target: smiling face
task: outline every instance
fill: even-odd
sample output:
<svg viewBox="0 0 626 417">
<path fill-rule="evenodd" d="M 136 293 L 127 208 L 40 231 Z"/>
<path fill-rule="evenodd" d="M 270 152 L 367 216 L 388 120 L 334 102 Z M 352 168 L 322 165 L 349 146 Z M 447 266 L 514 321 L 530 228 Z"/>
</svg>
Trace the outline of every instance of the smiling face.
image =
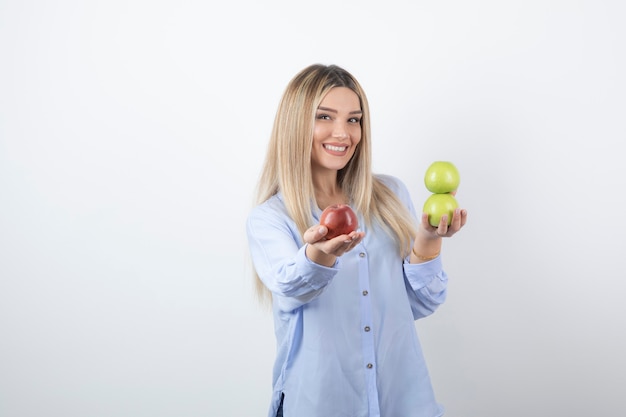
<svg viewBox="0 0 626 417">
<path fill-rule="evenodd" d="M 362 111 L 359 98 L 355 92 L 345 87 L 335 87 L 330 90 L 321 102 L 316 112 L 311 160 L 313 172 L 321 173 L 325 171 L 337 171 L 345 167 L 352 157 L 361 138 L 361 123 Z"/>
</svg>

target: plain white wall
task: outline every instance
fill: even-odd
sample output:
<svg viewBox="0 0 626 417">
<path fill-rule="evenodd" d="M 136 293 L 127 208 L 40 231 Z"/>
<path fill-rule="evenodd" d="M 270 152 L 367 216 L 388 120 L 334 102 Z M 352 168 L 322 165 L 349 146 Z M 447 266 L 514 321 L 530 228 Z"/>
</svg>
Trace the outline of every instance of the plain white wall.
<svg viewBox="0 0 626 417">
<path fill-rule="evenodd" d="M 444 262 L 451 277 L 448 302 L 432 317 L 417 323 L 439 400 L 447 407 L 449 417 L 624 416 L 626 287 L 623 260 L 625 222 L 623 217 L 626 171 L 623 161 L 626 107 L 626 8 L 620 0 L 430 1 L 343 2 L 241 1 L 212 3 L 186 0 L 30 1 L 0 0 L 0 417 L 89 417 L 266 416 L 274 351 L 271 317 L 256 305 L 252 293 L 244 227 L 278 100 L 289 78 L 305 66 L 315 62 L 341 64 L 358 77 L 368 93 L 372 111 L 376 171 L 397 175 L 407 183 L 419 208 L 427 196 L 421 177 L 431 160 L 446 159 L 456 163 L 463 177 L 457 199 L 470 211 L 470 222 L 462 233 L 445 244 Z"/>
</svg>

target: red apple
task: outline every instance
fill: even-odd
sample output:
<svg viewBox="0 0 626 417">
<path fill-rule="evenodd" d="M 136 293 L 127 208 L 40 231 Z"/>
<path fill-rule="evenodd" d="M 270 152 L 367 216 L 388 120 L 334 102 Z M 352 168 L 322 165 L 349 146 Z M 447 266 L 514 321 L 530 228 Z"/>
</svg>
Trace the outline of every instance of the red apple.
<svg viewBox="0 0 626 417">
<path fill-rule="evenodd" d="M 330 239 L 341 235 L 350 233 L 358 228 L 358 220 L 356 215 L 349 205 L 343 204 L 335 204 L 327 207 L 322 213 L 320 219 L 320 225 L 327 227 L 328 231 L 326 238 Z"/>
<path fill-rule="evenodd" d="M 458 206 L 458 202 L 452 194 L 448 193 L 442 194 L 432 194 L 425 202 L 423 212 L 428 214 L 429 223 L 434 227 L 438 226 L 441 218 L 444 214 L 448 214 L 447 222 L 448 226 L 451 223 L 454 211 Z"/>
</svg>

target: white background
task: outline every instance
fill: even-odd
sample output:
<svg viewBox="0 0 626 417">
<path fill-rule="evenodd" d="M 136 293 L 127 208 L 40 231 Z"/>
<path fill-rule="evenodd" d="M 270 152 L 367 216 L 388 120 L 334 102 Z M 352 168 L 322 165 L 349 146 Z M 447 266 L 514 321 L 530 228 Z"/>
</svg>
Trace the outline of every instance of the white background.
<svg viewBox="0 0 626 417">
<path fill-rule="evenodd" d="M 1 0 L 0 9 L 0 417 L 196 417 L 265 416 L 269 402 L 274 345 L 271 316 L 255 303 L 244 228 L 278 100 L 291 76 L 311 63 L 340 64 L 362 82 L 371 103 L 375 170 L 400 177 L 408 185 L 418 208 L 428 195 L 421 179 L 428 164 L 437 159 L 453 160 L 463 176 L 458 199 L 471 215 L 464 232 L 445 243 L 444 263 L 451 278 L 447 303 L 433 316 L 417 323 L 438 397 L 451 417 L 624 416 L 626 376 L 624 213 L 626 114 L 626 8 L 620 0 L 428 1 L 344 2 L 136 0 L 81 1 Z"/>
</svg>

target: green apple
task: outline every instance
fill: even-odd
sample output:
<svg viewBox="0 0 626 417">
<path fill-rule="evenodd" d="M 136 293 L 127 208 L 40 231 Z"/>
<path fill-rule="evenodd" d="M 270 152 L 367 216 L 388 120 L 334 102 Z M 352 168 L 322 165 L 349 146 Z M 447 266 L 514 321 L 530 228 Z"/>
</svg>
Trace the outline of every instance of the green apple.
<svg viewBox="0 0 626 417">
<path fill-rule="evenodd" d="M 460 184 L 460 175 L 458 170 L 452 162 L 446 161 L 435 161 L 427 168 L 424 179 L 425 186 L 431 193 L 439 194 L 455 192 Z"/>
<path fill-rule="evenodd" d="M 452 194 L 448 193 L 440 193 L 436 194 L 433 194 L 426 200 L 423 208 L 423 212 L 428 214 L 428 219 L 430 224 L 435 227 L 439 225 L 441 218 L 444 214 L 448 215 L 447 223 L 450 225 L 454 211 L 458 206 L 458 202 Z"/>
</svg>

